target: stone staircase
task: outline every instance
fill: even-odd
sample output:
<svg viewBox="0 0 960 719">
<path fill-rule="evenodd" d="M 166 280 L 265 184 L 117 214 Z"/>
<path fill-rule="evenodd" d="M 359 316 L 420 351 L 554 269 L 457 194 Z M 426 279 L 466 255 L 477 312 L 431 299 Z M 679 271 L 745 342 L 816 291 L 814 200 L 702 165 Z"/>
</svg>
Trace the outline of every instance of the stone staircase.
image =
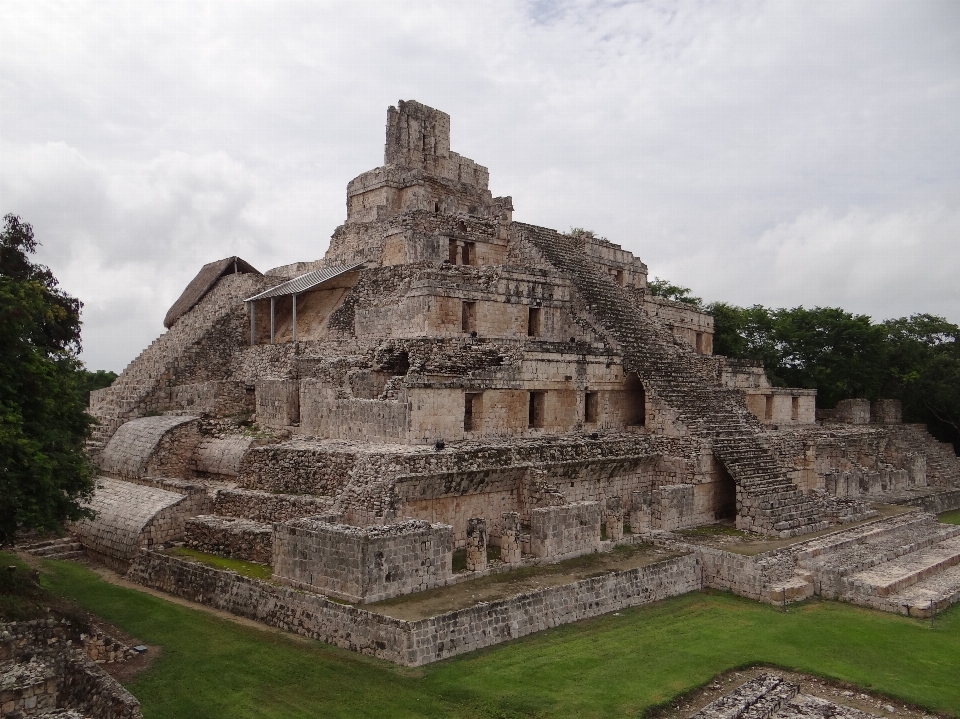
<svg viewBox="0 0 960 719">
<path fill-rule="evenodd" d="M 92 392 L 89 413 L 98 420 L 87 446 L 91 456 L 96 457 L 119 427 L 127 421 L 151 411 L 161 411 L 166 408 L 164 389 L 182 382 L 184 376 L 200 366 L 202 379 L 221 379 L 233 351 L 245 337 L 243 300 L 271 281 L 252 274 L 225 275 L 210 292 L 189 312 L 178 320 L 174 326 L 155 340 L 130 363 L 110 387 Z"/>
<path fill-rule="evenodd" d="M 76 559 L 85 556 L 85 551 L 82 545 L 72 537 L 68 537 L 38 542 L 19 546 L 20 549 L 34 556 L 48 559 L 67 560 Z"/>
<path fill-rule="evenodd" d="M 901 430 L 910 437 L 912 443 L 924 449 L 926 457 L 927 484 L 933 486 L 957 486 L 960 479 L 960 459 L 957 455 L 952 444 L 938 441 L 930 435 L 926 428 L 920 425 L 904 425 Z"/>
<path fill-rule="evenodd" d="M 881 519 L 805 542 L 789 550 L 796 558 L 796 571 L 793 579 L 782 583 L 788 601 L 816 594 L 911 616 L 928 616 L 960 600 L 960 526 L 939 523 L 933 514 L 912 512 L 894 517 Z M 775 586 L 770 593 L 775 600 L 777 590 Z"/>
<path fill-rule="evenodd" d="M 625 370 L 639 374 L 646 392 L 677 412 L 677 418 L 692 434 L 710 440 L 715 455 L 737 484 L 737 526 L 741 529 L 789 537 L 825 529 L 829 524 L 822 516 L 816 504 L 791 481 L 762 441 L 762 427 L 746 406 L 739 390 L 723 388 L 717 381 L 715 369 L 638 306 L 632 295 L 587 257 L 581 241 L 553 230 L 514 222 L 514 232 L 549 263 L 569 277 L 575 287 L 581 310 L 592 318 L 596 330 L 614 344 L 622 354 Z"/>
</svg>

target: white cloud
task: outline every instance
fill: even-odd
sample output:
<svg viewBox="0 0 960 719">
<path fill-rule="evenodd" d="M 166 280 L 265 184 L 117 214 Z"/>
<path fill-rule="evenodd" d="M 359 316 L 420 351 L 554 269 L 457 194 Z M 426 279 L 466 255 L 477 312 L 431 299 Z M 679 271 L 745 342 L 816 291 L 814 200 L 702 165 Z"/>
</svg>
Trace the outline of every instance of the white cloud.
<svg viewBox="0 0 960 719">
<path fill-rule="evenodd" d="M 878 316 L 924 310 L 960 319 L 952 279 L 960 166 L 960 3 L 872 0 L 695 3 L 602 1 L 445 3 L 441 2 L 0 2 L 0 212 L 14 211 L 35 225 L 46 263 L 87 303 L 85 353 L 91 365 L 120 369 L 156 333 L 167 307 L 204 261 L 238 253 L 261 268 L 322 256 L 330 233 L 343 220 L 345 182 L 381 162 L 385 108 L 399 99 L 416 99 L 452 113 L 454 149 L 490 167 L 493 193 L 514 195 L 517 219 L 560 228 L 588 226 L 633 250 L 657 272 L 714 299 L 773 304 L 842 304 Z"/>
</svg>

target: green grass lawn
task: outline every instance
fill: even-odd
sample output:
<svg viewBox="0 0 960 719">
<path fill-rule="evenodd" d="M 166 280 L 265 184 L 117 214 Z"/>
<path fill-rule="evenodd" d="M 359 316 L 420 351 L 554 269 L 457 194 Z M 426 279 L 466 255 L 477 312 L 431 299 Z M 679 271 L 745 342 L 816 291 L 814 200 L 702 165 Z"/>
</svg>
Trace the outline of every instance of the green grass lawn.
<svg viewBox="0 0 960 719">
<path fill-rule="evenodd" d="M 225 569 L 235 571 L 241 575 L 266 581 L 271 579 L 272 571 L 270 566 L 239 559 L 227 558 L 202 552 L 186 547 L 175 547 L 168 552 L 175 556 L 200 562 L 219 569 Z"/>
<path fill-rule="evenodd" d="M 716 674 L 733 667 L 764 662 L 839 679 L 952 714 L 960 713 L 960 614 L 956 607 L 931 622 L 899 617 L 832 602 L 810 601 L 785 612 L 724 593 L 697 593 L 560 628 L 416 670 L 403 669 L 315 642 L 299 642 L 279 634 L 242 626 L 132 590 L 109 585 L 81 565 L 49 561 L 44 584 L 150 644 L 161 645 L 164 651 L 157 663 L 128 687 L 142 701 L 145 718 L 404 717 L 630 717 L 710 680 Z"/>
<path fill-rule="evenodd" d="M 939 521 L 946 523 L 955 524 L 960 524 L 960 510 L 948 512 L 938 516 Z"/>
</svg>

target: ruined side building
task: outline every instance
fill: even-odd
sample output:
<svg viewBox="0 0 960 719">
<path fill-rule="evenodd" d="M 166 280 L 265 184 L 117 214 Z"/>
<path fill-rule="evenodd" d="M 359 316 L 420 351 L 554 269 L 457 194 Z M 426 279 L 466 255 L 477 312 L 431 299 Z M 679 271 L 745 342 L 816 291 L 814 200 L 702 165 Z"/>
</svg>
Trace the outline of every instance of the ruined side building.
<svg viewBox="0 0 960 719">
<path fill-rule="evenodd" d="M 237 256 L 205 265 L 165 318 L 168 330 L 131 363 L 111 387 L 92 393 L 90 412 L 100 421 L 91 449 L 106 479 L 96 499 L 101 517 L 76 528 L 86 547 L 121 565 L 143 548 L 194 533 L 208 537 L 239 536 L 286 583 L 362 602 L 441 584 L 450 578 L 449 550 L 466 547 L 471 569 L 487 564 L 478 547 L 499 547 L 504 562 L 558 558 L 597 549 L 603 524 L 607 541 L 620 541 L 625 525 L 633 535 L 734 520 L 739 529 L 786 539 L 870 517 L 869 501 L 921 502 L 940 511 L 960 504 L 957 457 L 918 426 L 901 424 L 896 403 L 849 401 L 818 423 L 814 390 L 773 388 L 759 365 L 712 355 L 713 318 L 694 307 L 650 294 L 645 264 L 618 245 L 587 233 L 569 234 L 512 220 L 513 198 L 491 196 L 488 169 L 450 150 L 450 117 L 410 100 L 388 110 L 384 164 L 347 184 L 347 219 L 334 233 L 324 258 L 260 272 Z M 392 556 L 408 569 L 392 573 L 384 568 Z"/>
</svg>

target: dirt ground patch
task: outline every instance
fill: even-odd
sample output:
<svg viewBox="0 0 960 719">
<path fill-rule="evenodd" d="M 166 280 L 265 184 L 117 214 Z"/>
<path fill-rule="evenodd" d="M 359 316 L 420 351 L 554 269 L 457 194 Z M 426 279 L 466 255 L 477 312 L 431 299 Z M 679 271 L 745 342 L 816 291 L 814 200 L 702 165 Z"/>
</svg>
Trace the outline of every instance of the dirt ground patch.
<svg viewBox="0 0 960 719">
<path fill-rule="evenodd" d="M 835 532 L 859 526 L 868 522 L 905 513 L 918 511 L 916 507 L 876 503 L 871 506 L 880 513 L 869 519 L 842 525 L 835 525 L 821 531 L 785 539 L 759 538 L 755 535 L 736 530 L 732 523 L 725 523 L 698 527 L 688 530 L 677 530 L 672 533 L 684 541 L 693 544 L 721 549 L 739 554 L 751 556 L 774 550 Z"/>
<path fill-rule="evenodd" d="M 613 551 L 587 555 L 555 564 L 526 567 L 416 594 L 402 596 L 367 605 L 361 605 L 363 609 L 404 620 L 415 621 L 447 612 L 469 607 L 482 602 L 493 602 L 523 593 L 574 582 L 587 578 L 644 566 L 680 555 L 678 553 L 647 544 L 617 546 Z"/>
<path fill-rule="evenodd" d="M 800 693 L 814 696 L 880 717 L 895 717 L 899 719 L 930 719 L 947 716 L 932 713 L 922 709 L 846 683 L 768 666 L 757 666 L 741 669 L 731 670 L 719 675 L 708 685 L 682 696 L 669 706 L 652 712 L 648 716 L 652 719 L 685 719 L 762 673 L 774 673 L 782 676 L 788 681 L 800 684 Z"/>
</svg>

